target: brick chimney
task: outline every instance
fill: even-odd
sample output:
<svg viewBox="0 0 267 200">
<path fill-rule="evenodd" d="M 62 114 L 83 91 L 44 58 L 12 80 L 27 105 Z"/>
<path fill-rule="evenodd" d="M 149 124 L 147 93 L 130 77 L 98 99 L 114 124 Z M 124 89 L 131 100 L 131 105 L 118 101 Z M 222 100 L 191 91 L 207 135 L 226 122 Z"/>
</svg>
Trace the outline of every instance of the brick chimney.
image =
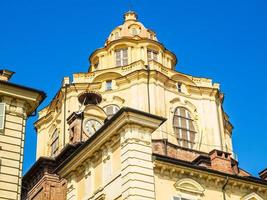
<svg viewBox="0 0 267 200">
<path fill-rule="evenodd" d="M 14 73 L 14 72 L 4 69 L 3 69 L 1 70 L 0 71 L 0 81 L 9 81 Z"/>
<path fill-rule="evenodd" d="M 209 153 L 211 161 L 211 167 L 212 169 L 226 173 L 233 174 L 238 174 L 239 169 L 238 166 L 238 162 L 231 158 L 231 153 L 225 152 L 220 150 L 214 149 Z"/>
<path fill-rule="evenodd" d="M 67 122 L 69 125 L 69 140 L 70 144 L 74 144 L 82 141 L 83 140 L 83 136 L 82 132 L 83 132 L 82 128 L 83 118 L 83 112 L 74 112 L 67 118 Z"/>
<path fill-rule="evenodd" d="M 259 173 L 260 178 L 267 181 L 267 168 L 265 169 Z"/>
</svg>

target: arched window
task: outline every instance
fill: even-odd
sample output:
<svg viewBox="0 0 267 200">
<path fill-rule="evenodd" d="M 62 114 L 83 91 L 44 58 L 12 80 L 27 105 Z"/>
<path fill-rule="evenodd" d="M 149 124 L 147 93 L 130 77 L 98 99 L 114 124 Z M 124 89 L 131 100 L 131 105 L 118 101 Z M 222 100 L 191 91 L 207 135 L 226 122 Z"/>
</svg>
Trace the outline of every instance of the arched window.
<svg viewBox="0 0 267 200">
<path fill-rule="evenodd" d="M 178 140 L 178 144 L 183 147 L 188 148 L 193 148 L 194 144 L 196 131 L 194 127 L 193 120 L 189 111 L 185 108 L 181 107 L 177 107 L 175 110 L 174 116 L 173 119 L 173 124 L 174 132 L 177 136 Z"/>
<path fill-rule="evenodd" d="M 104 106 L 104 110 L 109 120 L 114 114 L 116 114 L 119 110 L 120 108 L 116 105 L 109 105 L 105 107 Z"/>
<path fill-rule="evenodd" d="M 51 147 L 50 145 L 51 149 L 51 156 L 56 156 L 57 153 L 59 148 L 59 134 L 57 130 L 55 130 L 51 138 Z"/>
</svg>

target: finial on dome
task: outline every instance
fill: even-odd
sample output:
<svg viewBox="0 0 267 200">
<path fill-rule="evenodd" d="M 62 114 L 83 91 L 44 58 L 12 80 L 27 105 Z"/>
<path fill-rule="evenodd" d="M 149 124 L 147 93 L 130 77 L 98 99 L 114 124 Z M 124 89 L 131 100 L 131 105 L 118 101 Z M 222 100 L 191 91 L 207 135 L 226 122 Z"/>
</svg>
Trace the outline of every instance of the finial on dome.
<svg viewBox="0 0 267 200">
<path fill-rule="evenodd" d="M 137 21 L 138 17 L 137 13 L 133 11 L 129 10 L 131 11 L 126 12 L 124 15 L 124 20 L 127 21 L 131 20 L 136 21 Z"/>
</svg>

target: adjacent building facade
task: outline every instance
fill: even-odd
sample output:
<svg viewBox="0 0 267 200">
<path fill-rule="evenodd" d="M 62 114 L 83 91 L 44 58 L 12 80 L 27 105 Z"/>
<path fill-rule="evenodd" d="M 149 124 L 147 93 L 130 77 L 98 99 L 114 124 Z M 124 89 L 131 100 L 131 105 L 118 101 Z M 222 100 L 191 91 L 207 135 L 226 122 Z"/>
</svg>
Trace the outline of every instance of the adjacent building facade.
<svg viewBox="0 0 267 200">
<path fill-rule="evenodd" d="M 104 47 L 93 52 L 89 58 L 90 66 L 88 72 L 73 74 L 73 77 L 63 77 L 62 86 L 49 105 L 39 112 L 39 118 L 35 125 L 37 132 L 37 160 L 33 167 L 24 175 L 22 199 L 42 199 L 95 200 L 102 199 L 113 200 L 117 199 L 146 200 L 150 199 L 199 200 L 205 199 L 258 200 L 267 199 L 267 185 L 266 176 L 254 177 L 239 167 L 238 162 L 233 150 L 232 139 L 232 131 L 233 127 L 223 108 L 224 95 L 220 90 L 219 84 L 213 83 L 211 79 L 195 77 L 175 71 L 175 67 L 178 61 L 175 55 L 157 40 L 156 34 L 138 21 L 136 12 L 129 11 L 124 16 L 124 23 L 113 30 L 106 41 Z"/>
<path fill-rule="evenodd" d="M 23 86 L 19 85 L 9 82 L 9 80 L 13 74 L 13 72 L 6 70 L 0 70 L 0 199 L 18 200 L 21 196 L 22 165 L 24 152 L 25 127 L 27 118 L 33 113 L 34 113 L 39 104 L 42 102 L 45 97 L 45 93 L 41 91 Z"/>
</svg>

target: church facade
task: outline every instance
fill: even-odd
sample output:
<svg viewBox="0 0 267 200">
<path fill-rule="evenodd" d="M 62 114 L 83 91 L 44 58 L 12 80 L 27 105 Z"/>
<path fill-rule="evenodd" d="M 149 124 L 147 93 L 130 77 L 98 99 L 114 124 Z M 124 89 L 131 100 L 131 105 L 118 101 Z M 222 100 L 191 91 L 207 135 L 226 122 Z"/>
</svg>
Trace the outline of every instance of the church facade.
<svg viewBox="0 0 267 200">
<path fill-rule="evenodd" d="M 220 90 L 219 84 L 213 83 L 211 79 L 195 77 L 175 71 L 175 67 L 178 61 L 175 55 L 157 40 L 156 33 L 146 27 L 138 21 L 136 12 L 128 11 L 124 16 L 123 24 L 115 28 L 110 34 L 103 47 L 94 51 L 89 58 L 90 66 L 87 72 L 81 73 L 76 73 L 71 77 L 63 77 L 62 86 L 49 105 L 39 112 L 39 118 L 35 125 L 37 133 L 37 149 L 36 162 L 23 178 L 22 199 L 95 200 L 105 199 L 109 200 L 122 199 L 141 200 L 158 199 L 189 200 L 216 199 L 229 200 L 267 200 L 267 170 L 261 172 L 258 179 L 239 167 L 237 158 L 233 150 L 232 139 L 232 132 L 233 126 L 223 108 L 224 95 Z"/>
</svg>

